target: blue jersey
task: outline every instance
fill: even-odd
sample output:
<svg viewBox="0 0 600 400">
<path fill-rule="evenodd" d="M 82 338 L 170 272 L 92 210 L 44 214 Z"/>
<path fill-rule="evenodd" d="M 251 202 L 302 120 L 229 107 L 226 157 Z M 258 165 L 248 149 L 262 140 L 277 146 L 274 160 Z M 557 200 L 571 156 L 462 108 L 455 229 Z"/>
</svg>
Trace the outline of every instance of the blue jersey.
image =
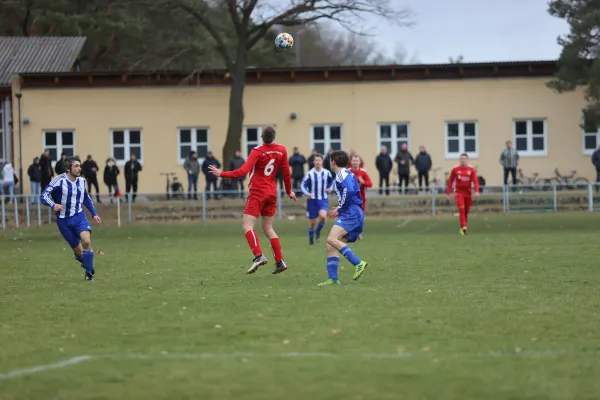
<svg viewBox="0 0 600 400">
<path fill-rule="evenodd" d="M 56 176 L 45 189 L 40 196 L 41 202 L 51 208 L 56 204 L 60 204 L 63 208 L 63 210 L 55 213 L 58 219 L 62 219 L 74 217 L 83 212 L 82 205 L 86 206 L 93 216 L 98 216 L 91 198 L 86 189 L 86 182 L 84 178 L 79 177 L 73 182 L 69 180 L 66 173 Z"/>
<path fill-rule="evenodd" d="M 360 194 L 360 185 L 354 174 L 353 174 L 347 169 L 342 169 L 336 174 L 335 181 L 335 190 L 338 197 L 339 205 L 336 209 L 340 215 L 350 210 L 356 206 L 361 207 L 363 203 Z"/>
<path fill-rule="evenodd" d="M 328 197 L 327 189 L 333 189 L 333 178 L 329 170 L 323 169 L 321 171 L 317 171 L 313 168 L 305 176 L 301 184 L 301 189 L 305 196 L 311 194 L 311 199 L 318 200 L 326 200 Z"/>
</svg>

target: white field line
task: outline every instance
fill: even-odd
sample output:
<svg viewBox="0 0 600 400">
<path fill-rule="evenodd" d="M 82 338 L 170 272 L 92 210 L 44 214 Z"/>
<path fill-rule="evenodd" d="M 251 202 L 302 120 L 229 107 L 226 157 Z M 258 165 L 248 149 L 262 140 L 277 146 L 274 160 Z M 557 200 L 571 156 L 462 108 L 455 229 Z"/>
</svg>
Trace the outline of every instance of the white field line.
<svg viewBox="0 0 600 400">
<path fill-rule="evenodd" d="M 418 234 L 422 234 L 427 232 L 431 230 L 437 226 L 439 225 L 436 223 L 433 224 L 428 226 L 422 230 L 417 232 Z"/>
<path fill-rule="evenodd" d="M 155 360 L 179 360 L 212 359 L 261 358 L 322 358 L 339 359 L 343 358 L 360 359 L 406 359 L 413 358 L 413 354 L 404 352 L 394 353 L 337 353 L 315 352 L 265 353 L 239 352 L 241 353 L 195 353 L 135 354 L 114 354 L 82 355 L 58 362 L 29 368 L 10 371 L 0 375 L 0 382 L 23 376 L 71 366 L 85 362 L 99 359 L 128 360 L 144 359 Z M 587 354 L 600 355 L 600 352 L 582 352 L 557 349 L 553 350 L 490 350 L 486 352 L 472 353 L 445 353 L 435 354 L 441 359 L 454 357 L 513 358 L 557 358 L 562 356 Z"/>
<path fill-rule="evenodd" d="M 402 228 L 409 224 L 412 220 L 404 220 L 402 223 L 397 225 L 396 227 L 398 228 Z"/>
</svg>

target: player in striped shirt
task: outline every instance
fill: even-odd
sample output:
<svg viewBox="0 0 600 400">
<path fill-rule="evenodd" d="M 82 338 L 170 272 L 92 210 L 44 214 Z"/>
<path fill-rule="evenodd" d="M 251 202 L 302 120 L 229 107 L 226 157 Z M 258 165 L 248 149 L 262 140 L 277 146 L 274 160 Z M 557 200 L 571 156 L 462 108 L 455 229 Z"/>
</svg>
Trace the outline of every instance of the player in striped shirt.
<svg viewBox="0 0 600 400">
<path fill-rule="evenodd" d="M 94 253 L 91 246 L 91 227 L 83 210 L 82 204 L 90 211 L 97 224 L 101 225 L 101 219 L 95 209 L 93 202 L 86 189 L 86 181 L 81 176 L 81 165 L 79 157 L 68 157 L 64 162 L 63 166 L 67 172 L 55 177 L 43 191 L 40 197 L 41 202 L 54 210 L 56 214 L 59 231 L 72 248 L 76 259 L 86 271 L 85 280 L 92 280 L 95 273 L 94 264 Z"/>
<path fill-rule="evenodd" d="M 314 157 L 314 166 L 305 176 L 301 184 L 301 190 L 307 198 L 307 217 L 309 220 L 309 227 L 308 231 L 309 237 L 309 244 L 313 246 L 315 239 L 315 234 L 317 243 L 320 239 L 320 234 L 324 226 L 327 215 L 328 207 L 328 195 L 332 191 L 334 182 L 333 177 L 330 171 L 323 168 L 323 156 L 317 153 Z M 315 232 L 315 225 L 318 217 L 319 221 Z"/>
</svg>

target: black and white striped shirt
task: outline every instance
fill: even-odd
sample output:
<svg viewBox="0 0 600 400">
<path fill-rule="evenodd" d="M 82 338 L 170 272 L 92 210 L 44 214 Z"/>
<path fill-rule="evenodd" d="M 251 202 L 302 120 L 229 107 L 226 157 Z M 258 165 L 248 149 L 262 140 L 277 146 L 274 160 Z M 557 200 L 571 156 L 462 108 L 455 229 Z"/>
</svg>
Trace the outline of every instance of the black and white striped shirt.
<svg viewBox="0 0 600 400">
<path fill-rule="evenodd" d="M 500 162 L 504 168 L 516 168 L 519 162 L 519 155 L 517 151 L 513 148 L 506 148 L 501 154 L 500 158 Z"/>
</svg>

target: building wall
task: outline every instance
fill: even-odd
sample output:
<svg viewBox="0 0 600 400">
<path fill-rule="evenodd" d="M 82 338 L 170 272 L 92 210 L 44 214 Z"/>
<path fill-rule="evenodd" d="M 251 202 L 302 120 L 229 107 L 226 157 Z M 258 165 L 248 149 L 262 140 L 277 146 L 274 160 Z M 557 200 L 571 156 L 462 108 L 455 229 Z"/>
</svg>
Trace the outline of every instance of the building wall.
<svg viewBox="0 0 600 400">
<path fill-rule="evenodd" d="M 522 157 L 521 167 L 527 176 L 536 171 L 542 176 L 552 177 L 556 167 L 565 175 L 575 168 L 580 176 L 595 177 L 589 156 L 583 152 L 583 135 L 580 128 L 581 110 L 585 104 L 581 93 L 554 94 L 545 85 L 547 79 L 492 79 L 304 85 L 256 85 L 247 87 L 245 98 L 245 125 L 277 124 L 279 132 L 278 141 L 290 149 L 296 145 L 308 157 L 311 147 L 311 126 L 315 124 L 341 124 L 343 128 L 343 148 L 357 150 L 365 161 L 365 168 L 376 176 L 374 161 L 379 150 L 378 123 L 408 122 L 411 152 L 416 153 L 420 145 L 426 145 L 433 159 L 434 166 L 442 167 L 441 175 L 458 162 L 445 156 L 446 121 L 476 121 L 478 132 L 478 154 L 471 161 L 490 184 L 501 184 L 502 172 L 498 159 L 506 140 L 513 139 L 513 119 L 539 118 L 545 120 L 547 140 L 546 156 Z M 227 127 L 229 91 L 227 87 L 167 87 L 159 88 L 26 89 L 22 91 L 22 116 L 31 122 L 23 128 L 23 156 L 25 170 L 33 156 L 40 155 L 43 145 L 42 130 L 74 130 L 76 153 L 84 158 L 90 152 L 101 166 L 111 153 L 111 129 L 142 128 L 144 170 L 140 177 L 140 192 L 164 193 L 165 178 L 159 175 L 163 172 L 177 172 L 181 180 L 186 176 L 178 160 L 178 127 L 210 127 L 210 147 L 220 160 Z M 290 118 L 291 112 L 297 114 L 295 121 Z"/>
</svg>

